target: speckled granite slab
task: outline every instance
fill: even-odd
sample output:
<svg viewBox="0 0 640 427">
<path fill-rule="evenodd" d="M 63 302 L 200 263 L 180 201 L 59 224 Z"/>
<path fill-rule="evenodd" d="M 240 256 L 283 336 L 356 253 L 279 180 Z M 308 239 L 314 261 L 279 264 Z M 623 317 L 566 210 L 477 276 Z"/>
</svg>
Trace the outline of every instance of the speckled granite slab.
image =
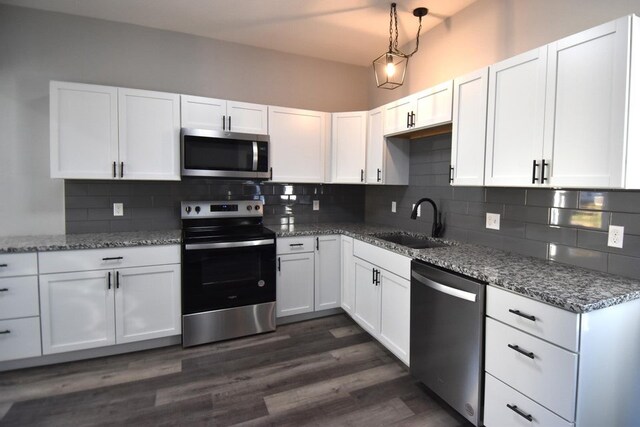
<svg viewBox="0 0 640 427">
<path fill-rule="evenodd" d="M 361 224 L 319 224 L 284 227 L 275 230 L 278 237 L 321 234 L 344 234 L 409 257 L 421 260 L 452 271 L 463 274 L 535 299 L 573 312 L 582 313 L 596 310 L 640 298 L 640 281 L 511 253 L 483 246 L 444 241 L 448 246 L 426 249 L 412 249 L 380 239 L 380 235 L 386 233 L 406 234 L 420 237 L 420 233 L 407 233 L 397 228 L 379 227 Z"/>
<path fill-rule="evenodd" d="M 0 237 L 0 253 L 16 253 L 25 252 L 82 249 L 92 249 L 118 247 L 181 244 L 181 230 L 165 230 L 163 231 L 151 231 L 108 233 L 75 234 L 65 235 L 26 236 L 8 237 Z"/>
</svg>

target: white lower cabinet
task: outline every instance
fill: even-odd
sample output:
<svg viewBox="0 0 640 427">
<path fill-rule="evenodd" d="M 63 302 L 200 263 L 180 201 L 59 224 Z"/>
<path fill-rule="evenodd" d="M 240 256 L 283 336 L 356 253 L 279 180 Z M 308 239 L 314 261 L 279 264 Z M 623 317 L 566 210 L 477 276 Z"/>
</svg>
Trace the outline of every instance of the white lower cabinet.
<svg viewBox="0 0 640 427">
<path fill-rule="evenodd" d="M 341 307 L 341 256 L 340 235 L 314 236 L 277 238 L 277 291 L 276 316 L 281 317 Z"/>
<path fill-rule="evenodd" d="M 117 268 L 44 274 L 40 275 L 40 302 L 43 354 L 50 354 L 105 346 L 181 334 L 180 275 L 180 250 L 178 245 L 164 247 L 148 247 L 146 261 L 139 260 L 141 267 Z M 78 265 L 87 264 L 86 258 L 95 258 L 94 250 L 77 251 Z M 60 257 L 57 252 L 39 254 L 43 266 L 52 265 L 50 258 Z M 173 264 L 154 265 L 161 259 L 166 262 L 166 257 L 157 257 L 155 253 L 164 254 L 173 251 Z M 115 250 L 126 263 L 128 252 L 136 253 L 139 248 L 120 248 Z M 73 270 L 73 265 L 69 264 L 66 268 Z"/>
<path fill-rule="evenodd" d="M 341 235 L 341 306 L 350 316 L 354 316 L 355 298 L 355 283 L 354 268 L 353 245 L 353 238 Z"/>
<path fill-rule="evenodd" d="M 344 252 L 349 245 L 343 245 L 343 269 L 342 294 L 353 300 L 353 305 L 343 303 L 343 307 L 354 320 L 406 364 L 409 365 L 410 333 L 410 258 L 383 249 L 358 240 L 353 240 L 353 252 L 349 257 Z"/>
<path fill-rule="evenodd" d="M 0 361 L 40 356 L 41 355 L 40 330 L 40 323 L 38 317 L 29 317 L 16 319 L 0 320 Z"/>
</svg>

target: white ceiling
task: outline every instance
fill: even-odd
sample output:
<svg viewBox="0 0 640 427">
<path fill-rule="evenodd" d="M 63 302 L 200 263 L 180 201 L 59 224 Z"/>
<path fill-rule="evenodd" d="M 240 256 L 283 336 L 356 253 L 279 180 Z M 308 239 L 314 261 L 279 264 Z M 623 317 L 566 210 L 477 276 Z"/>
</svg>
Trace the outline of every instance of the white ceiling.
<svg viewBox="0 0 640 427">
<path fill-rule="evenodd" d="M 389 9 L 391 1 L 383 0 L 0 0 L 0 3 L 65 13 L 185 33 L 281 51 L 359 65 L 369 65 L 373 59 L 384 52 L 388 46 Z M 412 12 L 415 7 L 428 7 L 429 13 L 423 20 L 423 33 L 477 0 L 396 0 L 400 30 L 399 41 L 400 46 L 409 41 L 414 41 L 418 23 Z"/>
</svg>

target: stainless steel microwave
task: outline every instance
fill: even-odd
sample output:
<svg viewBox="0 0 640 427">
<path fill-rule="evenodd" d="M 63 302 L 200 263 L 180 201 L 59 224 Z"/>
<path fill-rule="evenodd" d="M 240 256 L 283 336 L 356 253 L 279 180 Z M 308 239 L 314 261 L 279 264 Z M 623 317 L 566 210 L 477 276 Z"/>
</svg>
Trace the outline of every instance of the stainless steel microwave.
<svg viewBox="0 0 640 427">
<path fill-rule="evenodd" d="M 182 128 L 181 133 L 181 176 L 219 177 L 232 178 L 261 178 L 266 179 L 270 178 L 269 157 L 269 135 L 246 134 L 209 130 Z"/>
</svg>

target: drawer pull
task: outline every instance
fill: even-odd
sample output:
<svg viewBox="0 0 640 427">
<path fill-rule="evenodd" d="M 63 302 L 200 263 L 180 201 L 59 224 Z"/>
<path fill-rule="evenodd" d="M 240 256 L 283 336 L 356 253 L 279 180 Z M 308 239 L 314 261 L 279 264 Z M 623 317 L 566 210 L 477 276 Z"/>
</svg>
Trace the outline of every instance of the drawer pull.
<svg viewBox="0 0 640 427">
<path fill-rule="evenodd" d="M 529 352 L 522 349 L 517 345 L 514 345 L 508 344 L 508 347 L 530 358 L 530 359 L 534 359 L 534 357 L 535 357 L 533 352 Z"/>
<path fill-rule="evenodd" d="M 513 405 L 507 404 L 506 406 L 513 411 L 522 417 L 526 419 L 531 422 L 533 421 L 533 417 L 529 414 L 527 414 L 521 410 L 515 405 Z"/>
<path fill-rule="evenodd" d="M 120 260 L 121 260 L 124 258 L 121 256 L 117 257 L 108 257 L 102 258 L 103 261 Z"/>
<path fill-rule="evenodd" d="M 9 290 L 9 288 L 2 288 L 1 287 L 0 292 L 8 292 Z"/>
<path fill-rule="evenodd" d="M 522 317 L 532 321 L 536 321 L 536 317 L 532 315 L 525 314 L 521 312 L 518 310 L 509 309 L 508 311 L 511 313 L 515 314 Z"/>
<path fill-rule="evenodd" d="M 9 334 L 10 332 L 10 330 L 3 330 L 5 331 L 0 331 L 0 334 Z"/>
<path fill-rule="evenodd" d="M 0 268 L 7 267 L 8 267 L 8 264 L 0 264 Z"/>
<path fill-rule="evenodd" d="M 291 247 L 297 247 L 304 246 L 304 244 L 302 243 L 294 243 L 296 244 L 292 244 L 288 245 Z"/>
</svg>

